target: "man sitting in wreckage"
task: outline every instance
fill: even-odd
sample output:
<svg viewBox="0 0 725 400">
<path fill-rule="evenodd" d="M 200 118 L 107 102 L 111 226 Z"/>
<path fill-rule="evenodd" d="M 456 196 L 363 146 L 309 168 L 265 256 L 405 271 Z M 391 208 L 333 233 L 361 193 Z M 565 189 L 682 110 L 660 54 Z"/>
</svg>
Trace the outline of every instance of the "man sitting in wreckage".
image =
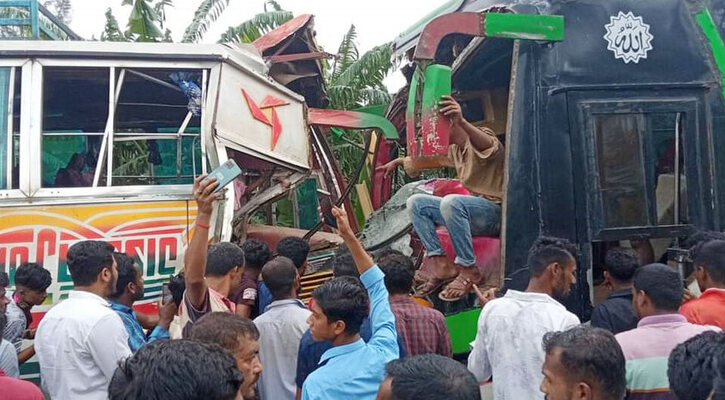
<svg viewBox="0 0 725 400">
<path fill-rule="evenodd" d="M 424 297 L 447 284 L 438 296 L 445 301 L 457 301 L 470 292 L 474 284 L 481 284 L 485 279 L 476 265 L 472 236 L 499 236 L 501 223 L 501 203 L 503 188 L 505 152 L 503 145 L 490 128 L 476 127 L 464 118 L 460 104 L 450 96 L 444 96 L 439 103 L 439 112 L 451 121 L 448 155 L 428 160 L 403 157 L 394 160 L 379 168 L 385 171 L 386 176 L 402 165 L 409 176 L 419 175 L 420 170 L 454 166 L 459 179 L 471 195 L 452 194 L 441 197 L 425 194 L 415 194 L 408 198 L 407 207 L 413 226 L 425 248 L 429 265 L 416 273 L 417 290 L 415 296 Z M 453 263 L 448 260 L 436 232 L 436 226 L 446 226 L 455 252 L 455 259 Z"/>
</svg>

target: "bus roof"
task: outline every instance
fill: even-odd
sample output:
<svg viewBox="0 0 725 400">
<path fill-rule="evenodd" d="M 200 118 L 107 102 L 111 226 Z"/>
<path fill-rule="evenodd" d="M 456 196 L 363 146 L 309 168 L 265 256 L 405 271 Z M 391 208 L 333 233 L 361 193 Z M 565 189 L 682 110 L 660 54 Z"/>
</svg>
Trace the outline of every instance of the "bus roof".
<svg viewBox="0 0 725 400">
<path fill-rule="evenodd" d="M 51 58 L 82 58 L 125 59 L 189 61 L 227 61 L 260 74 L 266 74 L 268 69 L 260 53 L 252 44 L 203 44 L 169 43 L 117 42 L 73 41 L 0 41 L 0 58 L 36 57 Z"/>
</svg>

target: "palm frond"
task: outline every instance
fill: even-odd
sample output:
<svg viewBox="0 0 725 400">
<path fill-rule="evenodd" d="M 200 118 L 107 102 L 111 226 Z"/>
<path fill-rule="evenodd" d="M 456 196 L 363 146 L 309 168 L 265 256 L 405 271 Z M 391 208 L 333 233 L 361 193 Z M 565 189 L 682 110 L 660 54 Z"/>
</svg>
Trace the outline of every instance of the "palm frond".
<svg viewBox="0 0 725 400">
<path fill-rule="evenodd" d="M 346 86 L 351 85 L 361 87 L 372 86 L 379 87 L 392 66 L 391 56 L 393 52 L 392 43 L 387 43 L 375 47 L 361 56 L 340 74 L 334 83 L 338 85 Z"/>
<path fill-rule="evenodd" d="M 264 11 L 266 12 L 271 11 L 266 7 L 269 5 L 271 10 L 274 11 L 283 11 L 283 9 L 276 0 L 267 0 L 264 5 Z"/>
<path fill-rule="evenodd" d="M 226 7 L 229 3 L 229 0 L 203 0 L 196 11 L 192 21 L 187 27 L 182 38 L 182 42 L 189 43 L 194 43 L 199 41 L 207 31 L 212 23 L 218 19 Z"/>
<path fill-rule="evenodd" d="M 115 17 L 112 12 L 112 8 L 108 7 L 105 13 L 106 22 L 104 28 L 104 32 L 101 33 L 100 41 L 127 41 L 126 37 L 120 29 L 117 21 Z"/>
<path fill-rule="evenodd" d="M 173 0 L 160 0 L 154 5 L 154 9 L 158 17 L 159 22 L 162 30 L 166 21 L 166 7 L 173 7 Z"/>
<path fill-rule="evenodd" d="M 47 8 L 53 15 L 64 23 L 69 24 L 72 19 L 72 5 L 71 0 L 45 0 L 42 5 Z"/>
<path fill-rule="evenodd" d="M 386 89 L 372 88 L 361 88 L 359 94 L 360 92 L 360 98 L 365 106 L 378 105 L 382 105 L 389 104 L 392 100 L 392 96 Z"/>
<path fill-rule="evenodd" d="M 349 66 L 357 60 L 359 55 L 357 47 L 355 43 L 357 36 L 356 30 L 354 25 L 351 25 L 349 29 L 344 36 L 342 41 L 339 47 L 337 56 L 332 69 L 329 81 L 333 84 L 335 84 L 342 73 L 349 68 Z"/>
<path fill-rule="evenodd" d="M 160 40 L 163 36 L 163 34 L 157 25 L 158 17 L 155 11 L 147 1 L 148 0 L 133 0 L 133 9 L 129 17 L 128 26 L 128 30 L 130 34 L 135 35 L 135 39 L 138 41 L 155 41 Z"/>
<path fill-rule="evenodd" d="M 225 33 L 219 39 L 220 43 L 232 42 L 241 43 L 250 43 L 270 31 L 290 20 L 294 17 L 292 12 L 281 10 L 279 11 L 271 11 L 255 15 L 252 19 L 246 21 L 235 27 L 229 27 Z"/>
</svg>

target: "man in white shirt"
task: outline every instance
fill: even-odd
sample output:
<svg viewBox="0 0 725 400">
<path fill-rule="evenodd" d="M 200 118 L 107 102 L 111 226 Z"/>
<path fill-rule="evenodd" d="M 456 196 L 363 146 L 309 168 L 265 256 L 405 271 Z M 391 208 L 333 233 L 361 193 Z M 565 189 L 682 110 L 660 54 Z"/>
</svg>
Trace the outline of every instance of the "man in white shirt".
<svg viewBox="0 0 725 400">
<path fill-rule="evenodd" d="M 265 368 L 259 379 L 259 391 L 261 400 L 294 400 L 296 392 L 295 380 L 297 363 L 298 349 L 301 338 L 308 327 L 307 320 L 311 313 L 297 297 L 297 293 L 300 285 L 296 267 L 291 259 L 284 257 L 276 257 L 264 266 L 261 273 L 264 281 L 271 293 L 273 301 L 267 308 L 265 313 L 255 319 L 254 322 L 260 332 L 260 359 Z"/>
<path fill-rule="evenodd" d="M 529 251 L 528 261 L 531 277 L 526 292 L 508 290 L 504 297 L 490 301 L 486 304 L 479 318 L 477 334 L 467 366 L 480 383 L 493 377 L 494 398 L 498 400 L 545 399 L 539 388 L 542 378 L 541 370 L 546 356 L 541 342 L 546 332 L 566 330 L 580 323 L 579 319 L 555 299 L 564 297 L 576 282 L 576 247 L 565 239 L 541 237 L 535 242 Z"/>
<path fill-rule="evenodd" d="M 45 389 L 53 400 L 99 400 L 108 398 L 108 385 L 121 360 L 132 355 L 128 343 L 128 334 L 119 316 L 110 307 L 110 303 L 105 299 L 114 291 L 118 274 L 113 255 L 114 247 L 102 241 L 82 241 L 71 246 L 67 254 L 67 263 L 74 285 L 74 290 L 70 291 L 68 298 L 51 309 L 41 321 L 36 334 L 35 347 L 40 366 L 41 380 Z"/>
</svg>

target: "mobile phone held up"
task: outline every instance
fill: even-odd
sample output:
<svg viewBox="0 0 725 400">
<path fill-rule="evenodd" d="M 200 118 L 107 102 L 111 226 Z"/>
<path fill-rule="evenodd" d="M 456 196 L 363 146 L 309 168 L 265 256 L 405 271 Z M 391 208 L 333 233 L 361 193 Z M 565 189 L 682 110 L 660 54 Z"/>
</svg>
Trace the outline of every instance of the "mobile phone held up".
<svg viewBox="0 0 725 400">
<path fill-rule="evenodd" d="M 162 284 L 162 305 L 165 305 L 173 301 L 173 297 L 171 292 L 169 288 L 169 284 L 170 283 L 166 282 Z"/>
<path fill-rule="evenodd" d="M 240 168 L 233 159 L 230 159 L 215 169 L 210 173 L 206 179 L 214 178 L 217 180 L 218 184 L 214 191 L 217 192 L 222 189 L 230 183 L 236 178 L 242 174 L 242 170 Z"/>
</svg>

